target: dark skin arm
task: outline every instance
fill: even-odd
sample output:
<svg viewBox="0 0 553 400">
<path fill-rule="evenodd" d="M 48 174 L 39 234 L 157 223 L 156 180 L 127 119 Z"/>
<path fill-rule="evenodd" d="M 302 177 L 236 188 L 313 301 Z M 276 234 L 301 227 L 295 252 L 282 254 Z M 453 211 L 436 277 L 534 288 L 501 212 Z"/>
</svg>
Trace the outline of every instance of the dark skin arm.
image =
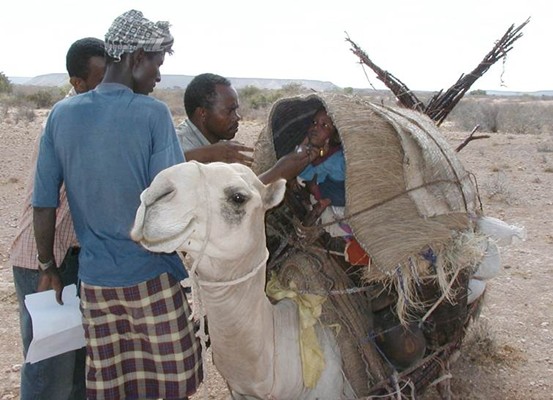
<svg viewBox="0 0 553 400">
<path fill-rule="evenodd" d="M 309 151 L 304 146 L 300 146 L 298 150 L 289 153 L 282 157 L 268 170 L 258 176 L 259 179 L 265 184 L 271 183 L 281 178 L 285 179 L 289 181 L 297 176 L 313 159 L 313 154 Z"/>
<path fill-rule="evenodd" d="M 33 225 L 38 254 L 39 259 L 44 262 L 54 259 L 53 249 L 55 232 L 56 208 L 47 208 L 33 207 Z M 39 280 L 37 291 L 39 292 L 51 289 L 54 289 L 56 294 L 56 300 L 59 304 L 63 304 L 62 299 L 63 284 L 56 264 L 45 271 L 40 271 Z"/>
<path fill-rule="evenodd" d="M 253 148 L 244 145 L 236 141 L 228 141 L 224 140 L 213 144 L 204 146 L 189 150 L 184 153 L 187 161 L 193 160 L 203 163 L 213 162 L 217 161 L 229 163 L 240 163 L 250 167 L 253 161 L 252 157 L 244 153 L 253 153 Z"/>
</svg>

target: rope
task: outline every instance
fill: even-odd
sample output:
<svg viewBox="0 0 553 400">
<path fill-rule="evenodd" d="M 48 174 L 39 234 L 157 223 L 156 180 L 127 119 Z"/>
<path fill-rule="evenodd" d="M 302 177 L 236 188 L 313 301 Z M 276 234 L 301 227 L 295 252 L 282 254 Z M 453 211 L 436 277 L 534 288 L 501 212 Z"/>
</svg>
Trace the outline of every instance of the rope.
<svg viewBox="0 0 553 400">
<path fill-rule="evenodd" d="M 372 210 L 409 193 L 423 188 L 442 183 L 450 183 L 459 186 L 461 185 L 461 180 L 470 178 L 470 174 L 467 173 L 465 176 L 461 177 L 457 180 L 445 179 L 441 179 L 429 182 L 424 183 L 420 185 L 407 189 L 379 202 L 372 205 L 368 207 L 363 208 L 357 211 L 344 216 L 345 217 L 337 218 L 333 221 L 322 224 L 315 226 L 318 228 L 322 228 L 327 227 L 340 222 L 346 222 L 353 217 L 360 215 L 368 211 Z"/>
<path fill-rule="evenodd" d="M 206 229 L 206 234 L 199 253 L 190 269 L 189 278 L 184 280 L 183 286 L 192 288 L 192 311 L 189 320 L 196 318 L 199 320 L 200 326 L 196 334 L 200 341 L 201 347 L 201 356 L 203 365 L 206 366 L 207 354 L 207 343 L 209 336 L 206 332 L 205 326 L 206 320 L 206 312 L 201 297 L 200 286 L 217 287 L 235 285 L 245 281 L 255 276 L 266 264 L 269 254 L 267 250 L 266 255 L 257 267 L 242 277 L 229 281 L 221 281 L 213 282 L 200 280 L 196 270 L 205 253 L 205 250 L 210 239 L 211 227 L 210 223 L 212 218 L 211 207 L 207 206 Z M 199 163 L 197 164 L 204 190 L 204 204 L 209 205 L 207 193 L 207 180 L 204 173 Z M 208 399 L 207 384 L 207 368 L 203 368 L 204 372 L 204 378 L 203 393 L 202 398 Z"/>
<path fill-rule="evenodd" d="M 196 318 L 199 320 L 200 326 L 196 334 L 200 341 L 201 347 L 201 357 L 203 365 L 206 366 L 207 352 L 207 342 L 209 337 L 205 329 L 206 313 L 201 298 L 196 271 L 198 265 L 203 257 L 206 248 L 209 241 L 210 235 L 211 208 L 207 206 L 206 235 L 198 256 L 194 261 L 190 270 L 189 279 L 185 280 L 185 285 L 192 287 L 192 311 L 189 320 Z M 207 198 L 207 181 L 205 178 L 204 173 L 199 163 L 197 165 L 204 189 L 204 204 L 209 205 L 210 203 Z M 203 385 L 202 396 L 204 399 L 208 399 L 207 385 Z M 203 367 L 204 382 L 207 382 L 207 368 Z"/>
<path fill-rule="evenodd" d="M 239 278 L 229 281 L 214 281 L 196 280 L 201 286 L 214 287 L 230 286 L 238 284 L 243 282 L 255 276 L 266 264 L 268 256 L 268 251 L 264 258 L 257 267 L 256 267 L 251 271 L 245 275 Z"/>
</svg>

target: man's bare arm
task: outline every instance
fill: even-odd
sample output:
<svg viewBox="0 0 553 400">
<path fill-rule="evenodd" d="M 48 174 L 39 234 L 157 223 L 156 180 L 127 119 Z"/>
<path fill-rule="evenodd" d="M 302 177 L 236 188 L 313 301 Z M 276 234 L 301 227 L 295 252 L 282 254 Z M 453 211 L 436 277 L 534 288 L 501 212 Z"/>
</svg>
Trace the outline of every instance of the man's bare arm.
<svg viewBox="0 0 553 400">
<path fill-rule="evenodd" d="M 37 257 L 43 264 L 53 260 L 53 265 L 44 271 L 40 271 L 39 281 L 37 291 L 43 291 L 51 288 L 55 290 L 56 294 L 56 299 L 59 304 L 63 304 L 61 299 L 63 287 L 59 274 L 53 250 L 55 234 L 56 208 L 51 208 L 33 207 L 33 225 L 38 252 Z"/>
<path fill-rule="evenodd" d="M 213 162 L 240 163 L 250 167 L 254 159 L 251 156 L 244 153 L 252 153 L 254 149 L 235 141 L 221 141 L 216 143 L 188 150 L 184 152 L 187 161 L 192 161 L 192 160 L 204 163 Z"/>
</svg>

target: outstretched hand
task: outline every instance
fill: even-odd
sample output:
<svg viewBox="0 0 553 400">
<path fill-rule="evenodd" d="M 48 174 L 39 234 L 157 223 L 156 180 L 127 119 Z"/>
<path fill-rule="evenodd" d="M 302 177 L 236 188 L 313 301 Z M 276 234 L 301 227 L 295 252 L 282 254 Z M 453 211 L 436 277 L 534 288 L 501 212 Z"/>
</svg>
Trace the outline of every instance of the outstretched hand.
<svg viewBox="0 0 553 400">
<path fill-rule="evenodd" d="M 282 178 L 288 181 L 296 177 L 310 162 L 310 155 L 308 151 L 294 151 L 296 152 L 291 152 L 282 157 L 274 164 L 272 168 L 260 175 L 259 178 L 263 183 L 267 184 Z"/>
<path fill-rule="evenodd" d="M 220 161 L 228 163 L 240 163 L 250 167 L 253 162 L 253 157 L 245 153 L 252 153 L 254 149 L 239 142 L 223 140 L 211 145 L 212 156 L 211 157 L 213 161 Z"/>
</svg>

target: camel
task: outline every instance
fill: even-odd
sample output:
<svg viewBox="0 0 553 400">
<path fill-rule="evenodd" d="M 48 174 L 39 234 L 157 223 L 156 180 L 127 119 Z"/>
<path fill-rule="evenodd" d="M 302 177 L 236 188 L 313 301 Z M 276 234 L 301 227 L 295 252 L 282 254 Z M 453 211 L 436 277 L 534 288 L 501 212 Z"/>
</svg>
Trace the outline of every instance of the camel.
<svg viewBox="0 0 553 400">
<path fill-rule="evenodd" d="M 250 168 L 238 164 L 186 162 L 161 171 L 141 196 L 141 202 L 130 237 L 152 252 L 186 252 L 194 258 L 201 296 L 209 322 L 209 331 L 214 364 L 229 386 L 235 398 L 254 399 L 336 399 L 356 397 L 343 374 L 340 351 L 332 331 L 322 326 L 317 326 L 317 335 L 325 360 L 325 366 L 316 384 L 309 389 L 304 383 L 300 353 L 298 308 L 293 301 L 285 299 L 273 304 L 267 297 L 265 291 L 266 261 L 268 257 L 265 236 L 265 212 L 282 202 L 285 191 L 285 179 L 264 186 Z"/>
</svg>

